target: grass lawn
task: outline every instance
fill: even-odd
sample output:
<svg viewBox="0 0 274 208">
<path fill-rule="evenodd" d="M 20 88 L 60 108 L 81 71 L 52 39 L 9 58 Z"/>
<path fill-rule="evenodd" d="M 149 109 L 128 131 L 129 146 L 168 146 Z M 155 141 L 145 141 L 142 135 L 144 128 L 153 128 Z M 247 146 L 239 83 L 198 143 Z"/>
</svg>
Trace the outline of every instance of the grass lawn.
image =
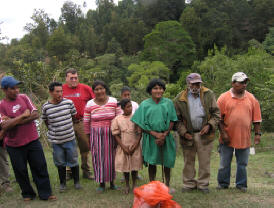
<svg viewBox="0 0 274 208">
<path fill-rule="evenodd" d="M 172 171 L 171 186 L 176 189 L 173 199 L 185 208 L 190 207 L 274 207 L 274 133 L 270 134 L 265 134 L 262 139 L 262 143 L 256 148 L 256 155 L 250 155 L 248 167 L 248 189 L 247 193 L 242 193 L 235 189 L 235 158 L 233 159 L 231 185 L 231 189 L 218 191 L 214 188 L 217 186 L 217 172 L 219 165 L 219 156 L 217 150 L 217 141 L 215 141 L 215 146 L 212 153 L 211 160 L 211 169 L 210 194 L 203 194 L 199 192 L 181 193 L 182 183 L 182 174 L 183 160 L 181 148 L 178 148 L 176 163 L 175 167 Z M 88 208 L 131 208 L 133 200 L 133 194 L 124 195 L 122 191 L 107 190 L 104 194 L 96 194 L 95 191 L 97 184 L 93 181 L 86 180 L 81 178 L 81 182 L 83 189 L 78 191 L 74 190 L 72 180 L 67 183 L 67 191 L 64 193 L 58 193 L 59 182 L 56 168 L 53 163 L 51 149 L 45 149 L 48 166 L 53 192 L 59 199 L 54 202 L 41 201 L 37 198 L 30 202 L 24 203 L 21 197 L 19 186 L 15 183 L 11 184 L 14 189 L 13 193 L 5 193 L 0 196 L 0 208 L 12 208 L 16 207 L 37 208 L 50 207 L 55 208 L 71 208 L 75 207 Z M 144 168 L 140 173 L 143 177 L 144 181 L 139 181 L 138 184 L 141 185 L 148 182 L 147 168 Z M 122 188 L 124 184 L 120 183 L 121 173 L 117 174 L 116 184 Z M 161 180 L 161 172 L 159 166 L 156 179 Z M 11 180 L 14 181 L 14 176 L 11 170 Z"/>
</svg>

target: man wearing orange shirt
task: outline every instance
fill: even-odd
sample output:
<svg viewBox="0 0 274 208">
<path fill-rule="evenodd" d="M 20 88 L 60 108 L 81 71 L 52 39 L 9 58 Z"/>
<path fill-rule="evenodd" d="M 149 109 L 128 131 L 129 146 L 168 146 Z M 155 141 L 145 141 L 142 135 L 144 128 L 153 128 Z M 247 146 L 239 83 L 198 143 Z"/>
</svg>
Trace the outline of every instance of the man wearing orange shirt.
<svg viewBox="0 0 274 208">
<path fill-rule="evenodd" d="M 259 103 L 253 95 L 246 90 L 247 83 L 250 79 L 242 72 L 237 72 L 232 77 L 232 88 L 220 96 L 217 102 L 221 113 L 221 121 L 219 126 L 220 132 L 220 166 L 218 172 L 218 189 L 224 189 L 228 188 L 230 184 L 231 164 L 234 149 L 235 149 L 235 153 L 237 165 L 236 180 L 236 188 L 243 192 L 247 192 L 247 174 L 246 167 L 248 163 L 248 160 L 251 143 L 251 132 L 252 124 L 253 122 L 255 132 L 254 143 L 259 145 L 261 133 L 260 131 L 261 115 L 260 107 Z"/>
</svg>

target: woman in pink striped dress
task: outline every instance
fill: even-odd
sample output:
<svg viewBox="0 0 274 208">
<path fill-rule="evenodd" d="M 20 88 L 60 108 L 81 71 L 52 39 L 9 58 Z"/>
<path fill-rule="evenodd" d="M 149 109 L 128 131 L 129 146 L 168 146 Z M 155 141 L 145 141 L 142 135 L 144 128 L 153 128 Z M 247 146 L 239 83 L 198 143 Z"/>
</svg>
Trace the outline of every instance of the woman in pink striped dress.
<svg viewBox="0 0 274 208">
<path fill-rule="evenodd" d="M 105 190 L 105 182 L 110 182 L 110 188 L 114 190 L 118 188 L 114 185 L 115 174 L 114 161 L 114 139 L 111 133 L 111 123 L 112 119 L 114 119 L 116 115 L 121 114 L 121 110 L 117 106 L 117 101 L 115 98 L 107 96 L 108 88 L 103 81 L 95 81 L 92 86 L 93 91 L 95 94 L 95 98 L 89 101 L 85 107 L 84 118 L 84 122 L 85 132 L 90 139 L 90 144 L 95 180 L 101 185 L 95 190 L 100 193 Z"/>
</svg>

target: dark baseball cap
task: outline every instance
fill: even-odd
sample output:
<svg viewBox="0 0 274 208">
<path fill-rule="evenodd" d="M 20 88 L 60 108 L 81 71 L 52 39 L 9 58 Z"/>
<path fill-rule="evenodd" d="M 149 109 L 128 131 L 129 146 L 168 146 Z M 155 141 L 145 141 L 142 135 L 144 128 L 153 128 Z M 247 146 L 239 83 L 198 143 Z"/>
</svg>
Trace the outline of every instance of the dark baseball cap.
<svg viewBox="0 0 274 208">
<path fill-rule="evenodd" d="M 188 83 L 192 83 L 190 84 L 195 83 L 202 83 L 202 80 L 200 74 L 196 73 L 193 73 L 189 74 L 186 78 L 186 82 Z"/>
<path fill-rule="evenodd" d="M 13 87 L 17 85 L 22 83 L 22 82 L 15 79 L 14 77 L 10 76 L 4 76 L 1 80 L 1 88 L 4 88 Z"/>
</svg>

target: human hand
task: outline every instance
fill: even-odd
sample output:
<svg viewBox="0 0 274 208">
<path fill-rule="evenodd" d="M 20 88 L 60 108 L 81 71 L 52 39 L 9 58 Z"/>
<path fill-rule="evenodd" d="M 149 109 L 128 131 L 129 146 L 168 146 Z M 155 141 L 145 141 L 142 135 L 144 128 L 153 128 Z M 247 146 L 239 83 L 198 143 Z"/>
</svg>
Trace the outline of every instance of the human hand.
<svg viewBox="0 0 274 208">
<path fill-rule="evenodd" d="M 200 135 L 203 135 L 208 133 L 210 129 L 210 125 L 208 124 L 204 126 L 200 132 Z"/>
<path fill-rule="evenodd" d="M 165 140 L 163 139 L 156 139 L 155 142 L 158 146 L 162 146 L 164 144 Z"/>
<path fill-rule="evenodd" d="M 6 121 L 10 119 L 8 116 L 3 115 L 2 118 L 1 116 L 2 121 Z"/>
<path fill-rule="evenodd" d="M 31 114 L 29 109 L 26 109 L 23 114 L 20 115 L 24 118 L 30 116 L 30 114 Z"/>
<path fill-rule="evenodd" d="M 164 133 L 157 132 L 153 131 L 152 131 L 149 133 L 157 139 L 164 139 L 165 137 Z"/>
<path fill-rule="evenodd" d="M 254 144 L 257 145 L 260 143 L 261 136 L 259 135 L 255 135 L 254 140 Z"/>
<path fill-rule="evenodd" d="M 193 138 L 193 136 L 191 134 L 187 133 L 185 133 L 184 136 L 187 140 L 192 140 Z"/>
<path fill-rule="evenodd" d="M 230 143 L 230 139 L 228 135 L 224 130 L 221 134 L 221 140 L 222 140 L 225 145 L 226 143 L 226 145 Z"/>
<path fill-rule="evenodd" d="M 132 145 L 129 147 L 130 154 L 132 155 L 134 152 L 138 144 L 136 143 Z"/>
<path fill-rule="evenodd" d="M 122 146 L 121 147 L 122 149 L 126 155 L 131 155 L 131 153 L 128 147 Z"/>
</svg>

